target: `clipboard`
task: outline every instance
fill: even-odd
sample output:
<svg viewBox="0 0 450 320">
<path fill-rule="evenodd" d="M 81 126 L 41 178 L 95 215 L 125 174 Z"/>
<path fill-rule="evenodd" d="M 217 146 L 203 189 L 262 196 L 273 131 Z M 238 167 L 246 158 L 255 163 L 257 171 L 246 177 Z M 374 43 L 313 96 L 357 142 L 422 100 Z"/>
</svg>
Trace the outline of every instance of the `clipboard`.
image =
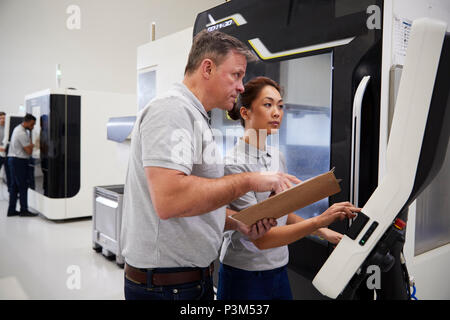
<svg viewBox="0 0 450 320">
<path fill-rule="evenodd" d="M 264 218 L 273 218 L 277 219 L 287 214 L 300 209 L 329 196 L 339 193 L 341 190 L 339 183 L 342 180 L 337 180 L 334 174 L 334 168 L 325 173 L 309 179 L 301 183 L 252 206 L 245 209 L 229 217 L 244 223 L 249 226 Z"/>
</svg>

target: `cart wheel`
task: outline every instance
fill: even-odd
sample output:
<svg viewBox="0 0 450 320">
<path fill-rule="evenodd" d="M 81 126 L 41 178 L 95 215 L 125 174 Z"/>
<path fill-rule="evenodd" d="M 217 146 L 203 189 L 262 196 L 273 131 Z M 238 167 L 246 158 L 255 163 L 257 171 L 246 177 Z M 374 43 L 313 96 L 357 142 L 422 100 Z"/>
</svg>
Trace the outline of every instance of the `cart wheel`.
<svg viewBox="0 0 450 320">
<path fill-rule="evenodd" d="M 107 249 L 106 248 L 102 248 L 102 255 L 106 257 L 109 260 L 114 260 L 115 258 L 115 257 L 114 253 L 113 253 Z"/>
<path fill-rule="evenodd" d="M 124 260 L 123 256 L 119 255 L 116 255 L 116 263 L 120 268 L 124 268 L 125 261 Z"/>
<path fill-rule="evenodd" d="M 92 247 L 97 253 L 102 251 L 102 247 L 96 243 L 94 242 Z"/>
</svg>

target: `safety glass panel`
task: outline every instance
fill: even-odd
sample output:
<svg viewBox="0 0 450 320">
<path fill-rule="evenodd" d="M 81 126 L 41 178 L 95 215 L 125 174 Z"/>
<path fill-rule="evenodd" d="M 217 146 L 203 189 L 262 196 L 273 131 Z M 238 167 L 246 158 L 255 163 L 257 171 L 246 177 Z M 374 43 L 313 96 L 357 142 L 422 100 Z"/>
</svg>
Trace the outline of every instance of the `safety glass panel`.
<svg viewBox="0 0 450 320">
<path fill-rule="evenodd" d="M 283 98 L 285 105 L 283 122 L 280 129 L 280 150 L 284 154 L 289 172 L 302 180 L 306 180 L 330 170 L 331 115 L 332 61 L 332 53 L 318 55 L 280 62 L 280 84 L 284 90 Z M 329 204 L 328 197 L 296 212 L 300 217 L 307 218 L 317 216 L 327 209 Z"/>
</svg>

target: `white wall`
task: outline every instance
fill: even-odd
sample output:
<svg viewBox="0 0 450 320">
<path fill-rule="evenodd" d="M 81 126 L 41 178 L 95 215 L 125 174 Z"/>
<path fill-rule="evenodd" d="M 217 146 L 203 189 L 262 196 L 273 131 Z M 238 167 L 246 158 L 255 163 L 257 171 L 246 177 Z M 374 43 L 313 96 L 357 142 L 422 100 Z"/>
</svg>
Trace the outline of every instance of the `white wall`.
<svg viewBox="0 0 450 320">
<path fill-rule="evenodd" d="M 184 76 L 184 72 L 192 42 L 193 28 L 190 27 L 167 36 L 145 44 L 139 47 L 137 51 L 137 71 L 151 67 L 151 70 L 156 70 L 156 96 L 166 91 L 176 82 L 181 82 Z"/>
<path fill-rule="evenodd" d="M 385 172 L 385 157 L 387 142 L 387 137 L 389 98 L 389 70 L 393 64 L 393 46 L 392 42 L 393 20 L 394 16 L 411 20 L 423 17 L 428 17 L 448 22 L 448 30 L 450 33 L 450 1 L 446 0 L 385 0 L 384 21 L 383 55 L 381 115 L 380 132 L 380 168 L 379 172 L 381 180 Z M 414 277 L 416 281 L 417 295 L 418 299 L 450 299 L 450 274 L 448 271 L 450 264 L 450 245 L 446 245 L 414 257 L 416 203 L 414 202 L 409 208 L 408 224 L 404 251 L 410 276 Z"/>
<path fill-rule="evenodd" d="M 216 0 L 195 0 L 187 1 L 163 0 L 0 0 L 0 109 L 10 113 L 17 113 L 19 105 L 23 104 L 24 96 L 33 92 L 56 86 L 56 64 L 61 64 L 62 74 L 61 87 L 74 87 L 78 89 L 136 94 L 136 57 L 137 47 L 149 41 L 151 22 L 156 21 L 156 39 L 192 26 L 198 13 L 225 2 Z M 69 30 L 65 24 L 72 14 L 65 13 L 70 4 L 79 6 L 81 13 L 80 30 Z"/>
<path fill-rule="evenodd" d="M 447 0 L 393 0 L 393 8 L 394 14 L 400 15 L 407 18 L 412 20 L 423 17 L 426 17 L 438 19 L 449 22 L 450 14 L 450 2 Z M 448 29 L 450 32 L 450 25 Z"/>
</svg>

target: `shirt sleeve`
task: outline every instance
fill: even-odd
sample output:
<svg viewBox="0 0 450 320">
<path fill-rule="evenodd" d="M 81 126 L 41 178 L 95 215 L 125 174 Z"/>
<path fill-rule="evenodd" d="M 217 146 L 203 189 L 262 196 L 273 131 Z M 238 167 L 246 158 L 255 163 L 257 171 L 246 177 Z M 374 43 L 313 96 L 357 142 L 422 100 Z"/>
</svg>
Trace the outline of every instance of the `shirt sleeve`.
<svg viewBox="0 0 450 320">
<path fill-rule="evenodd" d="M 152 166 L 178 170 L 188 175 L 192 172 L 194 152 L 194 120 L 185 107 L 175 104 L 170 106 L 162 105 L 156 105 L 149 108 L 143 117 L 140 126 L 140 134 L 142 153 L 142 160 L 144 167 Z"/>
<path fill-rule="evenodd" d="M 249 192 L 240 197 L 241 198 L 236 199 L 229 204 L 229 208 L 236 211 L 240 211 L 248 207 L 255 205 L 259 201 L 257 201 L 255 193 L 253 191 L 249 191 Z M 225 165 L 224 171 L 226 175 L 237 174 L 245 172 L 248 172 L 243 166 L 239 165 Z"/>
<path fill-rule="evenodd" d="M 21 132 L 17 137 L 17 141 L 19 145 L 23 148 L 31 144 L 31 140 L 29 136 L 27 135 L 26 130 L 25 132 Z"/>
</svg>

